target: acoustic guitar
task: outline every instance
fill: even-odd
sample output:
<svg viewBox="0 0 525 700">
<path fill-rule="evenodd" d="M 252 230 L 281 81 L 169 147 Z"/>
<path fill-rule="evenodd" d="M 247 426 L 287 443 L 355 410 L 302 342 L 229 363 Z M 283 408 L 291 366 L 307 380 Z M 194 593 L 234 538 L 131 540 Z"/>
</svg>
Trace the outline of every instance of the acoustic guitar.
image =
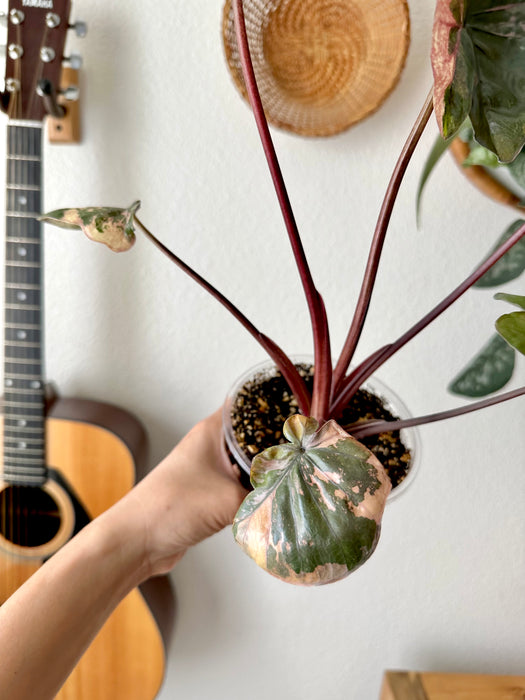
<svg viewBox="0 0 525 700">
<path fill-rule="evenodd" d="M 3 416 L 1 422 L 3 453 L 0 487 L 0 603 L 4 602 L 28 577 L 86 524 L 122 497 L 145 472 L 146 432 L 136 418 L 116 407 L 88 400 L 49 398 L 43 374 L 42 249 L 41 225 L 36 218 L 41 210 L 42 186 L 42 125 L 47 114 L 61 115 L 56 96 L 70 14 L 70 0 L 14 0 L 9 3 L 5 91 L 0 94 L 1 107 L 8 114 L 7 131 L 4 384 Z M 152 700 L 157 694 L 164 676 L 166 647 L 173 619 L 174 597 L 167 577 L 158 577 L 131 592 L 112 615 L 58 695 L 59 700 Z M 49 650 L 50 664 L 54 652 Z"/>
</svg>

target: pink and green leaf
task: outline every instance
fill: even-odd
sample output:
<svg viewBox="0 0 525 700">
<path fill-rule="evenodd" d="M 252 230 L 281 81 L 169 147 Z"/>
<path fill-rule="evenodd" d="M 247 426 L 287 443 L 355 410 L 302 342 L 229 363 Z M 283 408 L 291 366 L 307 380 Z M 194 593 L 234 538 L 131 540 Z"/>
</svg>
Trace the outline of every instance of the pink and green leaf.
<svg viewBox="0 0 525 700">
<path fill-rule="evenodd" d="M 111 207 L 95 207 L 60 209 L 42 215 L 39 219 L 44 222 L 68 229 L 80 229 L 93 241 L 103 243 L 116 252 L 122 252 L 130 249 L 135 241 L 134 216 L 140 206 L 140 202 L 136 201 L 127 209 Z"/>
<path fill-rule="evenodd" d="M 443 136 L 448 139 L 457 132 L 466 118 L 470 116 L 476 140 L 497 155 L 501 162 L 511 162 L 525 145 L 525 84 L 523 80 L 523 57 L 525 49 L 525 2 L 512 2 L 502 3 L 497 0 L 437 0 L 433 33 L 432 60 L 434 75 L 434 105 L 439 126 Z"/>
<path fill-rule="evenodd" d="M 234 535 L 237 542 L 258 565 L 283 581 L 301 585 L 320 585 L 342 579 L 366 561 L 374 551 L 379 538 L 382 515 L 391 484 L 380 462 L 361 444 L 346 433 L 332 419 L 319 428 L 316 420 L 297 414 L 286 421 L 283 432 L 289 443 L 269 448 L 253 459 L 251 475 L 254 491 L 247 496 L 234 519 Z"/>
</svg>

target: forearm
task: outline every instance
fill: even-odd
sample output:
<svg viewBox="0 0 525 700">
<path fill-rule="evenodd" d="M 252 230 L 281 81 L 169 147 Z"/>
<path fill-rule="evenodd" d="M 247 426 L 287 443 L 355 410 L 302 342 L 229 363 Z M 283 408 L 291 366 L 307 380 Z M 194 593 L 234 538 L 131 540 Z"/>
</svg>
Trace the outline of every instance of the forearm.
<svg viewBox="0 0 525 700">
<path fill-rule="evenodd" d="M 0 608 L 0 699 L 13 700 L 52 700 L 110 613 L 131 590 L 149 577 L 168 572 L 188 548 L 230 523 L 245 494 L 231 465 L 225 458 L 222 440 L 220 411 L 196 426 L 162 462 L 120 501 L 86 527 L 43 566 Z"/>
<path fill-rule="evenodd" d="M 127 521 L 130 504 L 123 502 L 88 526 L 30 578 L 0 609 L 0 647 L 2 654 L 0 665 L 0 697 L 12 700 L 49 700 L 53 698 L 103 623 L 122 598 L 147 576 L 140 533 L 137 540 Z"/>
</svg>

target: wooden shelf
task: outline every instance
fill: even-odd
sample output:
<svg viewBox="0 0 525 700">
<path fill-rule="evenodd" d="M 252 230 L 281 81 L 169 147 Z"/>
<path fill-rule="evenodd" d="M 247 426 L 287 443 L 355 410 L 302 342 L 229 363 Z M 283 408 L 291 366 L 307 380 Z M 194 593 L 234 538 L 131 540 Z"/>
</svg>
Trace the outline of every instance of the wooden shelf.
<svg viewBox="0 0 525 700">
<path fill-rule="evenodd" d="M 381 693 L 380 700 L 525 700 L 525 676 L 504 676 L 460 674 L 428 673 L 409 671 L 386 671 L 384 678 Z"/>
</svg>

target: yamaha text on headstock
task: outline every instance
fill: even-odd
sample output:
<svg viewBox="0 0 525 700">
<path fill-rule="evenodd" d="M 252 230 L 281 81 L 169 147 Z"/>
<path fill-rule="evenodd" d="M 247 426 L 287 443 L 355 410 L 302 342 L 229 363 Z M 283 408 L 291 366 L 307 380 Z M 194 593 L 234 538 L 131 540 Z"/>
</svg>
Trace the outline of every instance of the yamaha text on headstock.
<svg viewBox="0 0 525 700">
<path fill-rule="evenodd" d="M 79 68 L 80 58 L 63 54 L 69 28 L 82 37 L 86 32 L 84 23 L 70 24 L 70 0 L 13 0 L 0 19 L 7 23 L 5 89 L 0 95 L 0 106 L 7 115 L 5 266 L 3 446 L 2 474 L 0 478 L 0 604 L 92 518 L 106 510 L 132 487 L 140 471 L 145 469 L 145 433 L 140 423 L 130 414 L 114 406 L 86 400 L 57 398 L 48 406 L 44 373 L 42 293 L 42 226 L 38 219 L 42 206 L 43 152 L 42 125 L 47 114 L 59 119 L 65 113 L 58 97 L 63 63 Z M 58 700 L 78 700 L 85 697 L 100 700 L 151 700 L 157 694 L 165 669 L 165 645 L 174 602 L 167 579 L 161 578 L 132 593 L 116 609 L 58 695 Z M 151 612 L 162 610 L 164 627 Z"/>
</svg>

